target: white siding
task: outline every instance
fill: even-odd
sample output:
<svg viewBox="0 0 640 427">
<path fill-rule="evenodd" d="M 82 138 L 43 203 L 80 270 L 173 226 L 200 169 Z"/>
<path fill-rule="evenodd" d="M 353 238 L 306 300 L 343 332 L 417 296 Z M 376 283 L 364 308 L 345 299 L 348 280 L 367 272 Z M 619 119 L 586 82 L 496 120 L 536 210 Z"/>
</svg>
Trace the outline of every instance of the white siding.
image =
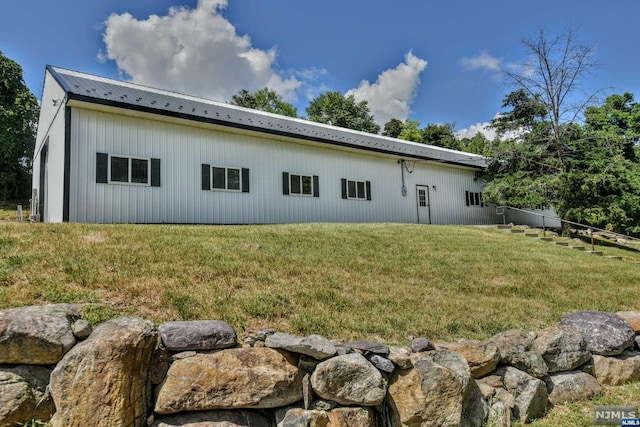
<svg viewBox="0 0 640 427">
<path fill-rule="evenodd" d="M 82 109 L 72 108 L 72 125 L 70 221 L 82 222 L 175 223 L 223 223 L 354 222 L 417 222 L 415 184 L 437 186 L 431 191 L 432 223 L 496 223 L 495 209 L 465 206 L 465 191 L 481 191 L 481 187 L 474 181 L 475 170 L 418 161 L 412 174 L 405 172 L 405 180 L 408 191 L 404 198 L 401 193 L 401 167 L 397 162 L 399 157 L 340 150 L 321 145 L 299 144 L 280 138 L 252 133 L 231 133 L 219 129 L 196 127 Z M 161 159 L 161 187 L 154 187 L 95 183 L 96 152 Z M 201 190 L 201 163 L 250 169 L 250 193 Z M 289 195 L 283 195 L 282 172 L 319 176 L 319 198 Z M 341 178 L 371 182 L 372 201 L 345 200 L 341 198 Z"/>
<path fill-rule="evenodd" d="M 64 97 L 66 92 L 58 85 L 48 71 L 45 74 L 45 82 L 41 104 L 38 130 L 34 153 L 32 187 L 38 190 L 38 194 L 41 199 L 44 188 L 40 190 L 40 161 L 41 151 L 44 145 L 48 141 L 47 161 L 48 165 L 46 173 L 47 177 L 47 193 L 45 197 L 44 216 L 42 220 L 50 222 L 61 222 L 63 218 L 64 166 L 65 144 L 65 125 L 64 121 L 65 109 Z M 54 100 L 57 100 L 57 105 L 54 105 Z"/>
</svg>

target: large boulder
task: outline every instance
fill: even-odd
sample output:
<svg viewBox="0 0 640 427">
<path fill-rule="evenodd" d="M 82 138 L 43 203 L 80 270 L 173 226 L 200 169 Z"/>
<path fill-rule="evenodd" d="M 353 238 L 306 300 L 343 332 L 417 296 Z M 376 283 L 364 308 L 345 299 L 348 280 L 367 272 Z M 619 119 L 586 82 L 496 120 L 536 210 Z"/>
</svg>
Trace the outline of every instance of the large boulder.
<svg viewBox="0 0 640 427">
<path fill-rule="evenodd" d="M 358 353 L 350 353 L 345 355 L 331 358 L 318 364 L 311 377 L 311 384 L 315 393 L 321 397 L 345 405 L 376 406 L 383 402 L 386 392 L 386 385 L 381 374 L 365 357 Z"/>
<path fill-rule="evenodd" d="M 169 351 L 175 352 L 190 351 L 202 351 L 219 349 L 233 347 L 236 345 L 236 334 L 232 327 L 225 322 L 214 320 L 202 320 L 200 321 L 174 321 L 161 324 L 158 329 L 160 336 L 165 347 Z"/>
<path fill-rule="evenodd" d="M 164 416 L 158 419 L 154 422 L 153 427 L 245 427 L 272 426 L 272 420 L 264 415 L 256 412 L 241 410 L 234 411 L 224 410 L 218 411 L 204 411 L 188 412 Z"/>
<path fill-rule="evenodd" d="M 151 322 L 132 317 L 110 320 L 97 327 L 87 340 L 77 345 L 65 355 L 52 372 L 50 388 L 57 411 L 52 420 L 52 427 L 93 426 L 91 427 L 138 426 L 145 425 L 151 392 L 149 377 L 149 364 L 158 341 L 157 332 Z"/>
<path fill-rule="evenodd" d="M 602 392 L 602 387 L 596 378 L 584 372 L 578 371 L 569 372 L 555 373 L 549 376 L 546 381 L 549 401 L 554 405 L 586 400 Z"/>
<path fill-rule="evenodd" d="M 527 331 L 520 329 L 513 329 L 502 332 L 489 339 L 497 345 L 500 353 L 501 361 L 506 364 L 512 366 L 529 374 L 537 378 L 542 378 L 546 376 L 548 372 L 547 366 L 544 360 L 540 354 L 532 350 L 534 339 Z"/>
<path fill-rule="evenodd" d="M 270 348 L 283 349 L 288 351 L 305 355 L 318 360 L 323 360 L 336 355 L 336 348 L 330 341 L 323 337 L 318 335 L 313 335 L 306 337 L 301 337 L 285 333 L 276 332 L 267 336 L 265 340 L 265 346 Z"/>
<path fill-rule="evenodd" d="M 631 382 L 640 381 L 640 352 L 632 351 L 624 351 L 621 355 L 610 357 L 595 355 L 593 356 L 594 372 L 596 379 L 603 385 L 619 385 Z"/>
<path fill-rule="evenodd" d="M 587 348 L 587 344 L 581 333 L 569 326 L 563 325 L 555 325 L 538 332 L 532 347 L 532 351 L 540 354 L 544 360 L 548 368 L 550 373 L 562 371 L 571 371 L 586 363 L 590 360 L 591 355 Z"/>
<path fill-rule="evenodd" d="M 469 366 L 472 378 L 479 378 L 495 370 L 500 360 L 500 353 L 497 345 L 492 341 L 482 341 L 462 340 L 457 342 L 445 345 L 451 350 L 461 354 L 466 360 Z"/>
<path fill-rule="evenodd" d="M 248 348 L 228 349 L 208 354 L 197 354 L 191 357 L 174 361 L 169 370 L 164 381 L 158 386 L 155 411 L 160 414 L 219 409 L 264 409 L 290 405 L 302 399 L 302 375 L 297 366 L 297 359 L 289 353 L 264 347 L 258 348 Z"/>
<path fill-rule="evenodd" d="M 566 316 L 561 320 L 561 324 L 567 325 L 572 327 L 582 334 L 587 344 L 588 350 L 594 354 L 606 356 L 619 355 L 626 349 L 630 349 L 634 347 L 635 332 L 629 323 L 621 317 L 617 315 L 605 312 L 597 311 L 582 311 L 570 314 Z"/>
<path fill-rule="evenodd" d="M 77 342 L 72 329 L 73 323 L 80 319 L 80 312 L 77 306 L 69 304 L 56 304 L 58 305 L 33 306 L 10 309 L 0 311 L 0 364 L 23 364 L 48 365 L 57 363 Z"/>
<path fill-rule="evenodd" d="M 387 399 L 387 404 L 391 411 L 392 425 L 421 426 L 456 426 L 461 425 L 463 418 L 463 402 L 466 388 L 471 380 L 466 362 L 462 356 L 456 353 L 449 355 L 442 354 L 444 349 L 436 358 L 452 367 L 445 366 L 435 361 L 429 352 L 417 353 L 412 356 L 413 369 L 396 370 L 391 377 Z M 460 366 L 464 366 L 467 371 L 466 377 Z M 456 354 L 460 360 L 456 361 Z"/>
<path fill-rule="evenodd" d="M 6 426 L 26 423 L 34 418 L 43 421 L 48 421 L 55 410 L 52 400 L 49 395 L 48 390 L 51 369 L 40 366 L 30 365 L 6 366 L 0 366 L 0 426 Z"/>
</svg>

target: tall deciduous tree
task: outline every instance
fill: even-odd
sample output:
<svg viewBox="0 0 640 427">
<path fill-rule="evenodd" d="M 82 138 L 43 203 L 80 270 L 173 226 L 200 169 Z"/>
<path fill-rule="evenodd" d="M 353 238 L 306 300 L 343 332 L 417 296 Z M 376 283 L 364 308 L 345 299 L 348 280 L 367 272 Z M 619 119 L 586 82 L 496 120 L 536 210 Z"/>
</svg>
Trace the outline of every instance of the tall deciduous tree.
<svg viewBox="0 0 640 427">
<path fill-rule="evenodd" d="M 589 104 L 593 102 L 596 94 L 587 94 L 582 92 L 582 83 L 598 66 L 594 59 L 595 46 L 578 41 L 574 28 L 568 27 L 563 34 L 551 35 L 542 27 L 533 37 L 521 39 L 528 61 L 519 66 L 502 70 L 505 77 L 515 88 L 523 91 L 529 99 L 535 99 L 546 109 L 547 121 L 550 125 L 549 142 L 562 167 L 565 154 L 562 132 L 564 123 L 573 123 Z"/>
<path fill-rule="evenodd" d="M 460 145 L 454 133 L 455 124 L 451 123 L 452 124 L 430 124 L 423 129 L 421 142 L 427 144 L 451 149 L 460 150 Z"/>
<path fill-rule="evenodd" d="M 309 120 L 355 130 L 376 134 L 380 132 L 380 127 L 375 121 L 369 109 L 367 101 L 356 102 L 354 95 L 346 96 L 339 92 L 335 91 L 329 91 L 320 95 L 312 101 L 306 110 Z"/>
<path fill-rule="evenodd" d="M 29 197 L 31 185 L 31 167 L 35 141 L 36 126 L 39 110 L 38 101 L 25 85 L 22 74 L 22 68 L 14 61 L 6 57 L 0 51 L 0 197 L 3 201 L 24 199 Z"/>
<path fill-rule="evenodd" d="M 239 92 L 232 96 L 230 104 L 287 116 L 292 117 L 297 117 L 297 109 L 292 105 L 284 101 L 280 95 L 275 92 L 275 91 L 265 87 L 254 92 L 250 92 L 245 89 L 240 90 Z"/>
</svg>

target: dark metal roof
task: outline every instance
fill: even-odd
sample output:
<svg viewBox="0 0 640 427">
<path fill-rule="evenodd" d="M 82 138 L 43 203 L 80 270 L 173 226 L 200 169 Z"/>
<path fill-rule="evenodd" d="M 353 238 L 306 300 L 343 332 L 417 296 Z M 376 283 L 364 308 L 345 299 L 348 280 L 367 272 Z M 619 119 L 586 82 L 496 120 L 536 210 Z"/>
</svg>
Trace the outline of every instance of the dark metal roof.
<svg viewBox="0 0 640 427">
<path fill-rule="evenodd" d="M 433 161 L 454 164 L 476 168 L 483 168 L 485 164 L 484 156 L 396 139 L 382 136 L 269 113 L 173 92 L 106 78 L 50 66 L 46 68 L 66 92 L 69 99 L 180 118 L 190 120 L 290 137 L 333 145 L 395 155 L 404 158 Z"/>
</svg>

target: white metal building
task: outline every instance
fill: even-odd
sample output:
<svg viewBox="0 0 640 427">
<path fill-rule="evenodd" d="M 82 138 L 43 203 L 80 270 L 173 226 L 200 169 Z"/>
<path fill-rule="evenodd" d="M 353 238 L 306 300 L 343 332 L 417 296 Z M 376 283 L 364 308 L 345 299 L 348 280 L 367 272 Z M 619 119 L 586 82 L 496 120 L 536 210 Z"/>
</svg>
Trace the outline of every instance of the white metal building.
<svg viewBox="0 0 640 427">
<path fill-rule="evenodd" d="M 195 223 L 228 224 L 309 222 L 383 222 L 457 224 L 490 224 L 498 221 L 494 207 L 485 206 L 481 198 L 482 184 L 475 177 L 485 164 L 481 156 L 291 118 L 49 66 L 46 70 L 33 168 L 34 201 L 42 221 L 58 222 L 137 223 Z"/>
</svg>

